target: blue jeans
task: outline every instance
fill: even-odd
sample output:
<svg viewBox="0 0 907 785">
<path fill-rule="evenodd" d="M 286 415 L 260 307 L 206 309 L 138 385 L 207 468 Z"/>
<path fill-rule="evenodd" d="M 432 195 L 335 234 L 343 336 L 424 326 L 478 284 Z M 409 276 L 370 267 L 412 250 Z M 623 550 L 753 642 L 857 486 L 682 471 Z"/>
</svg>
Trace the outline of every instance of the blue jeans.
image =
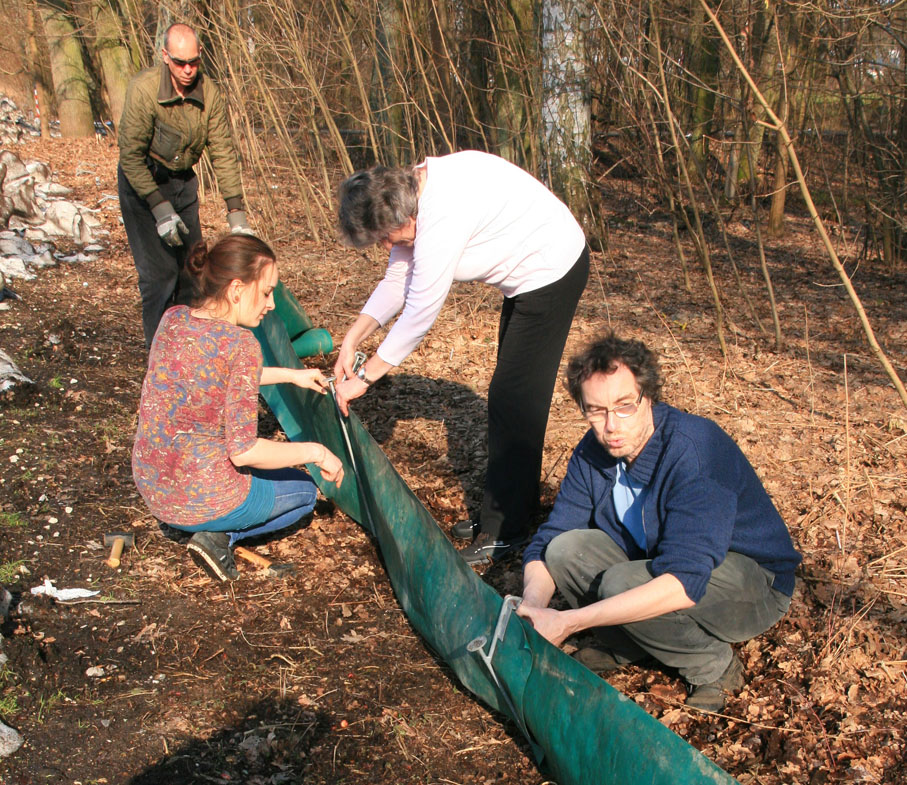
<svg viewBox="0 0 907 785">
<path fill-rule="evenodd" d="M 246 500 L 231 512 L 216 519 L 192 526 L 172 526 L 187 532 L 206 531 L 220 531 L 229 533 L 231 546 L 243 539 L 261 536 L 291 526 L 313 510 L 317 496 L 317 487 L 311 477 L 301 469 L 286 468 L 274 470 L 251 469 L 253 486 Z M 264 494 L 273 494 L 273 502 L 267 513 L 262 513 L 261 499 Z"/>
</svg>

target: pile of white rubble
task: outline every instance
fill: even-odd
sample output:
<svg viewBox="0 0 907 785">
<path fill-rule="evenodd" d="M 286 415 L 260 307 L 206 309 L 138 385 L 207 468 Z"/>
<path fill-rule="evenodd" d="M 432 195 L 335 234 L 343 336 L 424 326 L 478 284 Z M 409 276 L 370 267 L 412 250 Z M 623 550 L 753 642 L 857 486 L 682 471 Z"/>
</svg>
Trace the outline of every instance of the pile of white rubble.
<svg viewBox="0 0 907 785">
<path fill-rule="evenodd" d="M 40 137 L 40 128 L 22 113 L 14 102 L 6 96 L 0 96 L 0 147 L 6 147 L 18 143 L 25 137 Z"/>
<path fill-rule="evenodd" d="M 97 239 L 107 234 L 96 215 L 96 211 L 68 198 L 73 190 L 55 181 L 47 164 L 37 161 L 25 161 L 7 148 L 0 151 L 0 310 L 5 310 L 19 297 L 7 284 L 10 279 L 34 279 L 36 270 L 57 265 L 60 261 L 68 263 L 94 261 L 97 257 L 94 253 L 104 249 Z M 27 123 L 10 100 L 0 95 L 0 146 L 6 147 L 19 142 L 25 134 L 39 134 Z M 0 349 L 0 393 L 16 385 L 33 383 L 17 367 L 7 353 Z M 13 754 L 24 742 L 23 737 L 14 729 L 0 722 L 0 758 Z M 0 585 L 0 625 L 8 620 L 11 596 L 5 588 Z M 78 250 L 65 253 L 57 251 L 55 243 L 63 241 L 71 249 L 74 245 Z M 7 658 L 0 648 L 0 668 Z"/>
<path fill-rule="evenodd" d="M 108 234 L 97 217 L 98 211 L 70 198 L 71 189 L 55 181 L 48 165 L 39 161 L 24 161 L 11 150 L 0 150 L 0 310 L 8 310 L 12 301 L 19 298 L 13 290 L 12 278 L 30 280 L 36 277 L 36 271 L 61 263 L 93 262 L 103 247 L 98 240 Z M 0 349 L 0 393 L 19 383 L 31 383 L 7 354 Z M 57 249 L 56 242 L 71 250 L 64 252 Z M 8 99 L 0 98 L 0 110 Z M 114 196 L 104 196 L 102 200 L 117 198 Z M 2 111 L 0 111 L 0 128 L 2 128 Z"/>
<path fill-rule="evenodd" d="M 0 722 L 0 758 L 10 755 L 18 749 L 24 741 L 23 737 L 14 729 Z M 0 586 L 0 624 L 5 624 L 9 619 L 12 596 L 5 587 Z M 7 658 L 2 649 L 3 636 L 0 634 L 0 667 L 6 664 Z"/>
</svg>

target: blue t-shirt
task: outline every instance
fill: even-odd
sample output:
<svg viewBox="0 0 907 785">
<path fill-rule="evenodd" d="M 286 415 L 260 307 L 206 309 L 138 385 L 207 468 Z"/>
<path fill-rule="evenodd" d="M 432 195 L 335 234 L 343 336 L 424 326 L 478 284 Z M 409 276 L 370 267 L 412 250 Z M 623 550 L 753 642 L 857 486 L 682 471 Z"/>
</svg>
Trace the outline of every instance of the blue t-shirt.
<svg viewBox="0 0 907 785">
<path fill-rule="evenodd" d="M 627 472 L 627 464 L 623 461 L 619 461 L 616 465 L 616 480 L 612 490 L 612 496 L 617 516 L 620 521 L 643 551 L 647 551 L 646 537 L 642 520 L 642 512 L 647 490 L 646 484 L 635 480 Z"/>
</svg>

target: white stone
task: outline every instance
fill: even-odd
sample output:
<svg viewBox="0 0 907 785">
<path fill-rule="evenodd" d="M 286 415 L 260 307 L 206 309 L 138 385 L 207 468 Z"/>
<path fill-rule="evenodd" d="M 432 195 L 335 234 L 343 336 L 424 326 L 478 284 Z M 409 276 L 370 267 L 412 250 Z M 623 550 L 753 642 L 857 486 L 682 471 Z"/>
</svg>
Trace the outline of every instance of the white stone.
<svg viewBox="0 0 907 785">
<path fill-rule="evenodd" d="M 7 757 L 15 752 L 21 747 L 24 742 L 23 738 L 18 732 L 11 728 L 0 722 L 0 757 Z"/>
<path fill-rule="evenodd" d="M 25 280 L 33 280 L 37 276 L 29 270 L 22 258 L 15 256 L 4 256 L 0 258 L 0 273 L 9 278 L 19 278 Z"/>
</svg>

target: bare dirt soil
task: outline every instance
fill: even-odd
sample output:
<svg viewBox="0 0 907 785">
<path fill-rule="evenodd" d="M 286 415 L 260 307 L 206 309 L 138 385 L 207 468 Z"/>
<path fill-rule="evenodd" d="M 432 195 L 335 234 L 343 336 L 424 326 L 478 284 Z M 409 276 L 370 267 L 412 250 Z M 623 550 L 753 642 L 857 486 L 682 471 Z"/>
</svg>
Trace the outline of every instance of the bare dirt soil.
<svg viewBox="0 0 907 785">
<path fill-rule="evenodd" d="M 1 783 L 247 783 L 544 783 L 516 728 L 469 696 L 415 634 L 396 602 L 374 544 L 357 525 L 324 501 L 310 525 L 258 550 L 299 566 L 295 576 L 274 581 L 240 562 L 241 580 L 215 585 L 187 559 L 185 548 L 161 536 L 130 481 L 130 453 L 144 362 L 136 278 L 114 200 L 116 149 L 106 142 L 34 141 L 15 152 L 45 161 L 83 203 L 99 208 L 111 240 L 100 260 L 42 271 L 34 282 L 11 281 L 23 299 L 0 313 L 0 345 L 35 382 L 0 398 L 0 579 L 17 595 L 18 607 L 2 631 L 8 662 L 0 671 L 0 718 L 21 732 L 27 744 L 0 764 Z M 791 612 L 777 627 L 740 648 L 749 683 L 719 717 L 688 710 L 676 674 L 632 668 L 608 680 L 745 784 L 907 783 L 907 520 L 907 412 L 866 345 L 858 320 L 804 218 L 791 218 L 789 235 L 768 249 L 787 347 L 777 352 L 748 316 L 726 260 L 718 256 L 718 278 L 732 323 L 727 360 L 718 351 L 711 300 L 699 270 L 692 270 L 693 292 L 684 291 L 667 216 L 649 212 L 635 183 L 608 183 L 609 248 L 594 257 L 594 268 L 568 344 L 568 355 L 609 325 L 647 341 L 662 353 L 668 401 L 717 421 L 742 445 L 768 488 L 805 557 Z M 444 528 L 478 507 L 484 463 L 484 398 L 493 365 L 499 297 L 489 287 L 459 286 L 424 343 L 405 364 L 355 405 L 402 475 Z M 283 277 L 313 317 L 339 339 L 382 272 L 381 259 L 276 229 L 261 231 L 277 248 Z M 904 379 L 907 342 L 906 274 L 866 261 L 848 266 L 878 334 Z M 543 473 L 543 501 L 549 507 L 584 424 L 561 388 L 552 405 Z M 771 325 L 755 249 L 745 226 L 732 223 L 732 249 L 763 324 Z M 48 577 L 58 586 L 99 589 L 95 601 L 68 605 L 28 593 Z M 104 565 L 103 535 L 114 530 L 135 531 L 136 543 L 117 571 Z M 488 568 L 483 577 L 502 593 L 519 591 L 519 561 Z M 223 231 L 222 206 L 209 199 L 202 216 L 209 238 Z M 262 432 L 275 433 L 275 422 L 263 408 Z M 287 193 L 288 227 L 300 205 Z"/>
</svg>

